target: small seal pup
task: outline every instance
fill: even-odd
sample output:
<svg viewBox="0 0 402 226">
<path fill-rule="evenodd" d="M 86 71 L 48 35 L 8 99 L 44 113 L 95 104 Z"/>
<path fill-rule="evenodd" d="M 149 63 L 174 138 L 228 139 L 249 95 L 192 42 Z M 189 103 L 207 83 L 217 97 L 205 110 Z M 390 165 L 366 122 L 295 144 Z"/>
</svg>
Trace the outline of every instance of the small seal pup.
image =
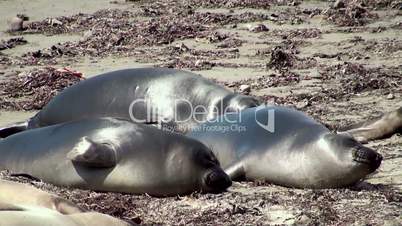
<svg viewBox="0 0 402 226">
<path fill-rule="evenodd" d="M 349 134 L 359 141 L 365 143 L 369 141 L 383 138 L 388 137 L 399 131 L 402 131 L 402 106 L 396 110 L 385 114 L 382 116 L 369 121 L 359 123 L 355 125 L 341 129 L 341 133 L 345 132 Z"/>
<path fill-rule="evenodd" d="M 237 113 L 223 115 L 212 121 L 204 123 L 187 134 L 189 137 L 199 140 L 212 149 L 227 174 L 234 180 L 262 180 L 283 186 L 301 188 L 337 188 L 351 185 L 373 172 L 379 167 L 382 157 L 372 149 L 365 147 L 349 136 L 336 134 L 331 132 L 321 124 L 315 121 L 301 112 L 278 106 L 262 106 L 250 108 Z"/>
<path fill-rule="evenodd" d="M 191 193 L 195 191 L 210 192 L 222 192 L 231 185 L 231 180 L 220 167 L 219 163 L 209 148 L 197 141 L 179 134 L 163 131 L 154 127 L 113 118 L 95 118 L 91 119 L 81 120 L 25 131 L 0 140 L 0 168 L 8 169 L 14 173 L 24 173 L 55 185 L 81 188 L 99 191 L 107 191 L 140 194 L 146 193 L 155 196 L 172 196 Z"/>
<path fill-rule="evenodd" d="M 93 77 L 67 88 L 55 97 L 36 115 L 26 123 L 20 123 L 0 129 L 0 137 L 4 137 L 23 130 L 41 127 L 85 118 L 104 117 L 113 117 L 131 120 L 137 123 L 145 123 L 162 124 L 171 130 L 185 132 L 207 119 L 215 117 L 228 111 L 237 111 L 258 105 L 258 101 L 252 97 L 235 93 L 196 74 L 180 70 L 165 68 L 137 68 L 109 72 Z"/>
</svg>

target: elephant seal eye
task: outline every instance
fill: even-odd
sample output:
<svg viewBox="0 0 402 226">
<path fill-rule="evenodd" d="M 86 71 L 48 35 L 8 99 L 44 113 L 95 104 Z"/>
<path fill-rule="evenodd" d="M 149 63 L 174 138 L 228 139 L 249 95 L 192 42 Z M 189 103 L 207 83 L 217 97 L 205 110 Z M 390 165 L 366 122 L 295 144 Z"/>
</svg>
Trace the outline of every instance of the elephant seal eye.
<svg viewBox="0 0 402 226">
<path fill-rule="evenodd" d="M 213 167 L 219 165 L 219 161 L 216 158 L 213 153 L 209 151 L 203 150 L 200 149 L 198 152 L 199 159 L 201 159 L 203 165 L 207 167 Z"/>
</svg>

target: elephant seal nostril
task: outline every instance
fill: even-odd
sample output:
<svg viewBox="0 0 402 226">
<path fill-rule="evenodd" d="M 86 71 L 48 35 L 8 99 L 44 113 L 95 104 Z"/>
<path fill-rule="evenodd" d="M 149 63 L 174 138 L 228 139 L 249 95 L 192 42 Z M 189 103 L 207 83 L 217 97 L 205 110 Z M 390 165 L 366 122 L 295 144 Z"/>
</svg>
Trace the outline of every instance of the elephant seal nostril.
<svg viewBox="0 0 402 226">
<path fill-rule="evenodd" d="M 375 171 L 381 164 L 383 157 L 379 154 L 377 154 L 373 162 L 371 163 L 373 164 L 370 164 L 372 170 Z"/>
<path fill-rule="evenodd" d="M 206 178 L 206 185 L 212 190 L 218 192 L 222 191 L 226 189 L 231 186 L 232 182 L 228 175 L 222 171 L 223 172 L 216 171 L 212 171 L 214 172 L 209 173 Z"/>
<path fill-rule="evenodd" d="M 354 151 L 353 153 L 353 157 L 354 161 L 361 163 L 363 163 L 369 165 L 370 169 L 372 172 L 376 170 L 380 165 L 382 161 L 383 157 L 379 154 L 373 150 L 369 148 L 365 147 L 360 147 L 360 148 Z"/>
</svg>

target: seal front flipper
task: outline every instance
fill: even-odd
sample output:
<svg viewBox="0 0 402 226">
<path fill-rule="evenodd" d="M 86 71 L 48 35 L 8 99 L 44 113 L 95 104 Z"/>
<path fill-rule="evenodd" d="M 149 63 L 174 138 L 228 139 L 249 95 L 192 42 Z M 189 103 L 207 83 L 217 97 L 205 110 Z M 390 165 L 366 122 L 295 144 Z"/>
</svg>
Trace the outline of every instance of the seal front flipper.
<svg viewBox="0 0 402 226">
<path fill-rule="evenodd" d="M 22 131 L 26 130 L 28 126 L 28 122 L 19 122 L 5 127 L 1 127 L 0 130 L 0 138 L 5 138 L 16 133 L 22 132 Z"/>
<path fill-rule="evenodd" d="M 245 176 L 245 171 L 243 162 L 240 161 L 233 163 L 224 169 L 225 173 L 232 179 L 230 180 L 237 181 L 244 180 L 246 175 Z"/>
<path fill-rule="evenodd" d="M 80 140 L 70 152 L 69 151 L 66 157 L 75 163 L 83 165 L 83 166 L 92 167 L 106 168 L 113 167 L 117 164 L 116 151 L 112 145 L 108 143 L 99 143 L 92 141 L 89 137 L 84 137 L 80 139 Z"/>
</svg>

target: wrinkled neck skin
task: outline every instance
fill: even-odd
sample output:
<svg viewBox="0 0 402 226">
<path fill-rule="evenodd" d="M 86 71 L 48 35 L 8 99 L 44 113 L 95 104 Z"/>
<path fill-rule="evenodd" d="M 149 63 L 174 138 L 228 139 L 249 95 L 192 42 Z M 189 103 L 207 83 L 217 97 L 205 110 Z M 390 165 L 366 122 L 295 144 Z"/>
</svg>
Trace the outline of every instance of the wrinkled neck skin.
<svg viewBox="0 0 402 226">
<path fill-rule="evenodd" d="M 229 93 L 216 100 L 215 101 L 213 105 L 215 111 L 210 111 L 211 114 L 208 117 L 208 119 L 212 119 L 218 116 L 228 113 L 228 112 L 233 113 L 238 113 L 243 110 L 249 108 L 255 107 L 259 105 L 260 104 L 258 100 L 253 97 L 235 93 Z"/>
<path fill-rule="evenodd" d="M 147 90 L 145 90 L 143 96 L 150 99 L 152 107 L 157 107 L 158 116 L 158 120 L 164 119 L 165 123 L 160 123 L 166 125 L 165 129 L 170 126 L 179 128 L 173 128 L 173 131 L 179 131 L 185 133 L 201 123 L 212 117 L 215 117 L 214 111 L 221 100 L 230 95 L 234 95 L 232 92 L 218 85 L 210 83 L 209 81 L 200 80 L 192 78 L 179 80 L 173 87 L 168 87 L 161 81 L 151 84 Z M 167 97 L 162 99 L 159 97 Z"/>
<path fill-rule="evenodd" d="M 226 100 L 236 95 L 230 91 L 223 88 L 219 86 L 215 87 L 208 87 L 206 91 L 204 87 L 196 93 L 201 95 L 193 95 L 191 102 L 194 104 L 192 126 L 190 129 L 196 126 L 209 120 L 213 119 L 222 114 L 223 114 L 227 104 Z M 198 114 L 195 112 L 200 112 L 195 108 L 198 106 L 204 106 L 207 111 L 203 114 Z"/>
</svg>

